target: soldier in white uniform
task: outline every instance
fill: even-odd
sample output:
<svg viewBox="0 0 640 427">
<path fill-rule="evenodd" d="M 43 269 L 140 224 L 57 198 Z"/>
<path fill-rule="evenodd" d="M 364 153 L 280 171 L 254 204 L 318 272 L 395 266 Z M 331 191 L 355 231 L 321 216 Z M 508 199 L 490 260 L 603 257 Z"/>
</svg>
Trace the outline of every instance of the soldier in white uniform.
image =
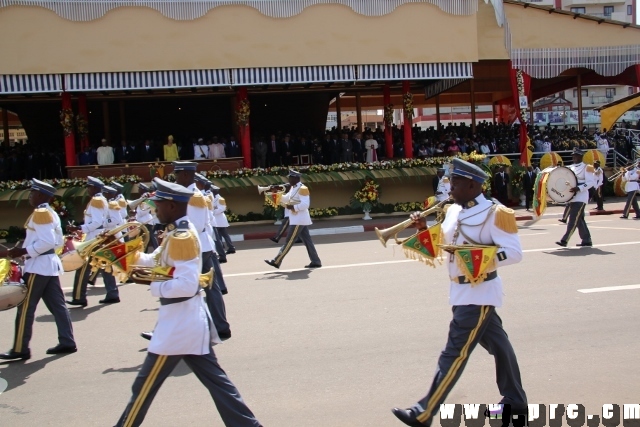
<svg viewBox="0 0 640 427">
<path fill-rule="evenodd" d="M 513 414 L 524 415 L 527 411 L 527 398 L 522 386 L 516 355 L 495 309 L 502 306 L 503 298 L 502 282 L 496 268 L 520 262 L 523 256 L 518 234 L 514 211 L 485 198 L 482 194 L 482 186 L 488 176 L 481 168 L 455 157 L 451 177 L 451 195 L 456 203 L 448 208 L 445 219 L 442 224 L 443 242 L 450 245 L 488 245 L 497 247 L 497 254 L 488 269 L 486 278 L 478 284 L 469 283 L 452 254 L 449 258 L 448 268 L 450 279 L 450 303 L 453 307 L 453 317 L 446 346 L 440 355 L 434 380 L 426 396 L 408 409 L 393 408 L 392 413 L 409 426 L 430 426 L 434 417 L 459 378 L 475 346 L 479 344 L 494 356 L 498 389 L 503 397 L 500 403 L 504 411 L 503 418 L 509 411 Z M 426 229 L 426 219 L 420 218 L 418 212 L 411 215 L 418 229 Z"/>
<path fill-rule="evenodd" d="M 620 217 L 627 220 L 630 210 L 632 205 L 635 213 L 635 219 L 640 219 L 640 211 L 636 197 L 637 193 L 640 188 L 639 186 L 640 174 L 640 168 L 636 167 L 628 171 L 624 174 L 625 186 L 625 191 L 627 195 L 627 198 L 623 213 L 624 214 Z"/>
<path fill-rule="evenodd" d="M 134 206 L 132 204 L 133 201 L 127 204 L 130 209 L 135 210 L 135 221 L 144 224 L 149 234 L 149 240 L 145 251 L 145 253 L 150 246 L 155 250 L 158 246 L 157 240 L 153 229 L 154 227 L 154 222 L 155 218 L 152 212 L 153 207 L 147 200 L 152 190 L 143 183 L 139 183 L 138 186 L 140 193 L 140 198 L 143 199 Z"/>
<path fill-rule="evenodd" d="M 110 187 L 115 189 L 117 192 L 116 196 L 116 200 L 120 208 L 120 215 L 122 216 L 123 222 L 128 222 L 128 205 L 127 201 L 122 193 L 123 193 L 124 189 L 123 185 L 119 183 L 114 181 L 109 184 Z"/>
<path fill-rule="evenodd" d="M 595 181 L 593 197 L 596 202 L 596 210 L 603 210 L 603 195 L 604 175 L 604 171 L 600 166 L 600 161 L 596 160 L 594 163 L 594 175 Z"/>
<path fill-rule="evenodd" d="M 10 351 L 0 355 L 0 359 L 7 360 L 17 359 L 26 360 L 31 357 L 29 345 L 32 334 L 32 329 L 38 302 L 42 299 L 54 318 L 58 333 L 59 344 L 47 350 L 47 354 L 61 354 L 77 352 L 71 320 L 60 283 L 59 277 L 62 272 L 62 264 L 54 249 L 63 245 L 63 236 L 59 217 L 49 204 L 56 191 L 55 187 L 33 178 L 29 201 L 30 205 L 36 208 L 25 224 L 26 237 L 23 248 L 13 248 L 9 250 L 0 250 L 0 258 L 28 256 L 24 266 L 24 281 L 27 287 L 26 298 L 17 309 L 15 327 L 14 345 Z"/>
<path fill-rule="evenodd" d="M 437 177 L 438 183 L 434 186 L 436 187 L 434 192 L 437 202 L 441 202 L 449 198 L 450 188 L 451 188 L 450 181 L 448 177 L 444 175 L 444 169 L 438 169 Z"/>
<path fill-rule="evenodd" d="M 584 152 L 578 149 L 574 149 L 573 156 L 573 164 L 568 167 L 575 173 L 578 182 L 577 187 L 569 190 L 576 195 L 569 201 L 569 207 L 567 229 L 561 240 L 555 243 L 560 246 L 566 247 L 568 242 L 577 227 L 581 242 L 576 246 L 583 247 L 592 247 L 592 241 L 590 233 L 585 220 L 584 211 L 589 198 L 589 189 L 593 187 L 595 180 L 593 167 L 582 162 Z"/>
<path fill-rule="evenodd" d="M 290 190 L 282 196 L 281 201 L 284 204 L 289 215 L 289 228 L 286 241 L 275 258 L 272 260 L 265 260 L 266 263 L 276 268 L 280 268 L 281 263 L 298 237 L 300 237 L 305 245 L 311 262 L 304 268 L 318 268 L 322 266 L 321 261 L 318 255 L 309 233 L 308 226 L 312 224 L 311 218 L 309 213 L 310 201 L 310 193 L 308 188 L 300 182 L 302 174 L 296 170 L 291 170 L 288 176 L 289 178 Z"/>
<path fill-rule="evenodd" d="M 239 392 L 218 363 L 212 346 L 221 342 L 215 330 L 211 325 L 211 319 L 199 283 L 201 267 L 199 232 L 187 216 L 188 205 L 194 192 L 178 184 L 174 184 L 155 178 L 157 192 L 151 199 L 156 203 L 159 221 L 167 224 L 167 235 L 161 246 L 151 254 L 140 253 L 136 264 L 146 266 L 174 267 L 171 280 L 150 283 L 151 296 L 160 300 L 157 324 L 149 345 L 147 355 L 132 388 L 133 393 L 122 415 L 117 423 L 117 427 L 131 427 L 141 425 L 154 398 L 164 381 L 182 359 L 207 388 L 226 427 L 262 427 L 243 400 Z M 173 422 L 166 420 L 170 424 L 188 423 L 188 411 L 175 415 Z M 192 403 L 189 396 L 184 396 L 184 406 Z"/>
<path fill-rule="evenodd" d="M 212 184 L 206 177 L 196 172 L 195 177 L 195 182 L 198 189 L 205 195 L 205 199 L 207 203 L 207 207 L 209 211 L 210 226 L 207 232 L 212 238 L 219 263 L 227 263 L 226 253 L 217 229 L 217 224 L 214 212 L 214 195 L 211 190 Z M 226 288 L 220 290 L 226 295 Z M 220 283 L 224 283 L 223 279 Z"/>
<path fill-rule="evenodd" d="M 211 236 L 210 216 L 205 197 L 195 184 L 195 176 L 197 164 L 193 162 L 174 162 L 174 173 L 176 177 L 176 182 L 192 191 L 193 195 L 188 205 L 188 213 L 189 219 L 195 226 L 198 231 L 201 244 L 202 271 L 204 275 L 214 268 L 214 279 L 212 285 L 205 290 L 210 311 L 219 336 L 224 340 L 231 337 L 230 325 L 227 321 L 225 305 L 221 291 L 226 288 Z"/>
<path fill-rule="evenodd" d="M 213 210 L 216 223 L 216 230 L 218 231 L 218 235 L 224 240 L 227 246 L 226 254 L 234 254 L 236 250 L 227 231 L 229 224 L 225 214 L 227 208 L 225 199 L 219 194 L 220 188 L 212 185 L 211 190 L 214 196 L 213 203 Z"/>
<path fill-rule="evenodd" d="M 107 200 L 102 194 L 104 183 L 99 179 L 89 176 L 87 179 L 87 190 L 90 200 L 84 212 L 84 224 L 80 227 L 69 225 L 66 231 L 70 233 L 80 230 L 85 234 L 85 241 L 91 240 L 106 230 L 106 225 L 109 219 L 109 205 Z M 75 274 L 72 300 L 66 302 L 70 305 L 85 307 L 87 306 L 87 287 L 90 278 L 91 268 L 87 261 Z M 106 297 L 98 302 L 102 303 L 115 303 L 119 302 L 119 294 L 114 275 L 103 272 L 103 280 L 105 285 L 106 293 Z"/>
</svg>

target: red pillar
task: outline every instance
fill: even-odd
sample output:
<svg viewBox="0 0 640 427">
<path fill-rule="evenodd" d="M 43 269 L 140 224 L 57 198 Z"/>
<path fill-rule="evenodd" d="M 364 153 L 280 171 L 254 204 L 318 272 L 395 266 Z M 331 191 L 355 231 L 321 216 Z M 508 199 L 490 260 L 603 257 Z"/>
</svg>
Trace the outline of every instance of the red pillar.
<svg viewBox="0 0 640 427">
<path fill-rule="evenodd" d="M 240 144 L 242 152 L 243 158 L 244 168 L 251 168 L 252 166 L 251 146 L 250 137 L 250 120 L 247 116 L 247 121 L 245 125 L 238 124 L 239 131 L 240 135 Z M 246 87 L 239 87 L 237 92 L 236 101 L 236 111 L 240 111 L 239 110 L 244 100 L 248 104 L 248 96 Z"/>
<path fill-rule="evenodd" d="M 385 135 L 385 150 L 386 158 L 391 159 L 393 158 L 393 143 L 392 126 L 392 122 L 385 119 L 385 127 L 384 131 Z M 383 97 L 384 107 L 383 111 L 386 112 L 388 106 L 391 105 L 391 101 L 390 86 L 386 83 L 383 88 Z"/>
<path fill-rule="evenodd" d="M 404 122 L 404 144 L 405 158 L 413 158 L 412 133 L 412 129 L 413 125 L 412 118 L 408 115 L 406 110 L 403 104 Z M 402 85 L 403 93 L 403 99 L 406 94 L 410 93 L 410 81 L 403 81 Z"/>
<path fill-rule="evenodd" d="M 65 134 L 65 146 L 66 162 L 66 166 L 74 166 L 77 164 L 75 142 L 75 134 L 73 130 L 69 134 Z M 67 110 L 67 109 L 72 111 L 71 94 L 67 92 L 62 92 L 62 107 L 63 111 Z"/>
<path fill-rule="evenodd" d="M 86 134 L 79 134 L 80 140 L 80 149 L 83 151 L 89 144 L 88 128 L 89 124 L 88 120 L 89 118 L 87 105 L 86 94 L 79 94 L 78 101 L 78 115 L 82 117 L 84 120 L 86 128 Z"/>
</svg>

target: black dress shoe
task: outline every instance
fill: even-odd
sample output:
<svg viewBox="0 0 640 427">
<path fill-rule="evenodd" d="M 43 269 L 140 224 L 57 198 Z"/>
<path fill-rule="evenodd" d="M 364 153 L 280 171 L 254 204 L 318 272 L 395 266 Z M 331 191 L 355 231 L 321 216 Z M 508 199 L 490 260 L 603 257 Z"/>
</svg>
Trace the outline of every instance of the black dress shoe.
<svg viewBox="0 0 640 427">
<path fill-rule="evenodd" d="M 226 254 L 235 254 L 236 252 L 236 250 L 234 249 L 230 249 L 226 251 Z"/>
<path fill-rule="evenodd" d="M 100 305 L 101 304 L 109 304 L 120 303 L 120 299 L 118 298 L 112 298 L 106 299 L 99 300 Z"/>
<path fill-rule="evenodd" d="M 66 301 L 67 304 L 75 306 L 79 306 L 86 307 L 88 304 L 86 300 L 79 300 L 73 299 L 69 301 Z"/>
<path fill-rule="evenodd" d="M 561 219 L 557 220 L 562 223 L 565 223 L 566 225 L 567 221 L 562 219 Z"/>
<path fill-rule="evenodd" d="M 46 354 L 68 354 L 77 352 L 77 347 L 75 346 L 66 346 L 59 344 L 54 347 L 50 348 L 46 351 Z"/>
<path fill-rule="evenodd" d="M 279 269 L 279 265 L 276 264 L 275 261 L 271 260 L 264 260 L 264 262 L 273 267 Z"/>
<path fill-rule="evenodd" d="M 392 408 L 392 412 L 398 419 L 404 423 L 409 426 L 419 427 L 423 427 L 426 425 L 417 421 L 416 416 L 412 410 L 408 409 Z"/>
<path fill-rule="evenodd" d="M 319 268 L 323 266 L 320 264 L 315 263 L 311 263 L 307 265 L 305 265 L 305 268 L 310 268 L 308 269 L 315 268 Z"/>
<path fill-rule="evenodd" d="M 227 259 L 226 258 L 222 258 L 220 259 L 219 257 L 219 262 L 220 264 L 225 263 L 227 263 Z"/>
<path fill-rule="evenodd" d="M 565 242 L 561 240 L 561 241 L 554 242 L 558 245 L 563 247 L 567 247 L 567 242 Z"/>
<path fill-rule="evenodd" d="M 580 243 L 579 243 L 575 246 L 582 247 L 591 247 L 593 246 L 592 242 L 582 242 Z"/>
<path fill-rule="evenodd" d="M 218 332 L 218 335 L 222 341 L 225 341 L 231 338 L 231 332 L 229 331 L 227 332 Z"/>
<path fill-rule="evenodd" d="M 279 241 L 279 239 L 274 238 L 276 237 L 272 237 L 268 239 L 274 242 L 274 243 L 278 243 Z"/>
<path fill-rule="evenodd" d="M 4 353 L 0 354 L 0 360 L 26 360 L 30 359 L 31 356 L 29 351 L 21 352 L 16 352 L 12 350 L 11 351 Z"/>
<path fill-rule="evenodd" d="M 226 289 L 221 289 L 221 294 L 224 295 L 228 294 L 228 290 Z"/>
<path fill-rule="evenodd" d="M 139 335 L 143 338 L 147 340 L 151 340 L 152 336 L 153 336 L 153 332 L 143 332 Z"/>
<path fill-rule="evenodd" d="M 624 215 L 619 218 L 623 219 L 628 219 L 628 216 L 624 216 Z"/>
</svg>

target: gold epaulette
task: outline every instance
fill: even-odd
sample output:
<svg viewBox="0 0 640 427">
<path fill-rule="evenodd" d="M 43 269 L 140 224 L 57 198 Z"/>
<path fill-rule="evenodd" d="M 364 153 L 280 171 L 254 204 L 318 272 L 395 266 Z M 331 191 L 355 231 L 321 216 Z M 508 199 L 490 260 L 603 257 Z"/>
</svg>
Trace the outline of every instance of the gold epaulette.
<svg viewBox="0 0 640 427">
<path fill-rule="evenodd" d="M 118 201 L 113 200 L 113 201 L 108 202 L 108 208 L 111 210 L 119 210 L 121 209 L 119 204 Z"/>
<path fill-rule="evenodd" d="M 594 169 L 593 165 L 587 165 L 586 168 L 586 172 L 593 173 L 595 169 Z"/>
<path fill-rule="evenodd" d="M 224 198 L 220 197 L 218 200 L 218 203 L 223 206 L 226 206 L 226 202 Z"/>
<path fill-rule="evenodd" d="M 33 222 L 38 225 L 47 224 L 53 223 L 54 219 L 52 213 L 46 208 L 37 208 L 34 212 L 32 218 Z"/>
<path fill-rule="evenodd" d="M 503 205 L 496 205 L 495 214 L 495 218 L 494 225 L 498 228 L 508 233 L 512 234 L 517 233 L 518 229 L 514 210 L 508 208 Z"/>
<path fill-rule="evenodd" d="M 299 190 L 298 193 L 299 195 L 304 196 L 309 196 L 310 193 L 308 187 L 307 187 L 304 185 L 302 185 Z"/>
<path fill-rule="evenodd" d="M 168 255 L 174 260 L 182 261 L 196 259 L 200 254 L 200 249 L 197 236 L 190 230 L 178 230 L 169 236 L 168 241 Z"/>
<path fill-rule="evenodd" d="M 204 197 L 201 193 L 195 193 L 190 199 L 188 204 L 192 206 L 198 207 L 201 208 L 207 208 L 207 204 Z"/>
<path fill-rule="evenodd" d="M 443 177 L 442 181 L 445 183 L 449 183 L 449 178 L 445 177 Z"/>
<path fill-rule="evenodd" d="M 126 208 L 128 206 L 127 202 L 123 199 L 118 199 L 118 203 L 121 208 Z"/>
<path fill-rule="evenodd" d="M 205 196 L 205 198 L 207 207 L 209 210 L 213 210 L 213 204 L 212 197 L 209 195 Z"/>
<path fill-rule="evenodd" d="M 95 196 L 91 199 L 90 204 L 90 206 L 99 209 L 104 209 L 105 207 L 105 201 L 102 197 L 96 196 Z"/>
</svg>

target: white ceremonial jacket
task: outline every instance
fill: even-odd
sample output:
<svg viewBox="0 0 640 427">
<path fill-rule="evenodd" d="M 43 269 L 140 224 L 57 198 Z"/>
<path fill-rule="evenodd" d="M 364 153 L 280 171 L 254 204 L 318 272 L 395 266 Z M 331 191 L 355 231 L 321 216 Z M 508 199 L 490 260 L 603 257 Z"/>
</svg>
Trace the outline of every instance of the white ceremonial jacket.
<svg viewBox="0 0 640 427">
<path fill-rule="evenodd" d="M 122 216 L 124 222 L 127 222 L 128 216 L 128 204 L 126 200 L 122 194 L 119 194 L 116 199 L 121 209 L 120 211 L 120 215 Z"/>
<path fill-rule="evenodd" d="M 570 203 L 579 202 L 584 203 L 588 203 L 589 195 L 589 189 L 595 186 L 595 179 L 593 166 L 581 162 L 581 163 L 569 165 L 569 167 L 575 174 L 577 178 L 579 191 L 575 195 L 574 199 L 571 199 Z"/>
<path fill-rule="evenodd" d="M 206 204 L 206 200 L 203 193 L 198 189 L 195 183 L 193 183 L 186 188 L 193 191 L 194 195 L 188 205 L 187 209 L 187 213 L 189 220 L 197 229 L 202 252 L 207 252 L 211 251 L 215 252 L 214 244 L 211 235 L 212 230 L 210 220 L 210 213 Z"/>
<path fill-rule="evenodd" d="M 597 189 L 601 187 L 603 185 L 604 181 L 604 173 L 602 168 L 598 167 L 598 168 L 594 170 L 594 180 L 595 180 L 593 188 Z"/>
<path fill-rule="evenodd" d="M 82 232 L 86 234 L 85 241 L 92 239 L 103 232 L 104 232 L 104 228 L 108 215 L 108 203 L 105 197 L 101 193 L 97 193 L 89 202 L 84 212 L 84 224 L 81 226 Z"/>
<path fill-rule="evenodd" d="M 118 201 L 116 198 L 109 201 L 108 206 L 108 212 L 107 217 L 105 223 L 105 230 L 109 231 L 114 229 L 126 223 L 126 221 L 122 218 L 121 213 L 122 210 Z M 114 236 L 118 238 L 122 237 L 122 232 L 119 232 Z"/>
<path fill-rule="evenodd" d="M 152 282 L 150 286 L 151 295 L 156 298 L 171 298 L 194 297 L 185 301 L 159 306 L 158 318 L 151 341 L 148 347 L 149 352 L 161 355 L 201 355 L 210 353 L 210 346 L 221 343 L 215 328 L 211 327 L 212 321 L 206 303 L 203 291 L 194 296 L 200 288 L 199 277 L 201 270 L 201 258 L 199 257 L 183 261 L 173 260 L 169 255 L 172 235 L 178 232 L 185 232 L 176 228 L 168 232 L 164 243 L 151 254 L 141 253 L 135 264 L 150 267 L 158 265 L 174 267 L 173 279 L 162 282 Z M 189 222 L 189 228 L 198 245 L 198 230 Z M 176 222 L 189 221 L 186 216 Z"/>
<path fill-rule="evenodd" d="M 624 178 L 625 182 L 625 192 L 630 193 L 628 192 L 638 191 L 640 188 L 638 181 L 640 178 L 640 168 L 635 168 L 625 173 Z"/>
<path fill-rule="evenodd" d="M 25 224 L 26 230 L 26 237 L 23 246 L 26 249 L 29 256 L 26 260 L 24 266 L 24 272 L 37 274 L 45 276 L 58 276 L 62 274 L 63 269 L 59 256 L 54 252 L 50 254 L 42 255 L 46 252 L 53 251 L 64 243 L 60 219 L 57 213 L 46 203 L 38 206 L 34 211 Z"/>
<path fill-rule="evenodd" d="M 444 176 L 439 179 L 438 185 L 436 191 L 436 193 L 440 192 L 442 194 L 436 194 L 436 200 L 439 202 L 449 199 L 449 195 L 451 188 L 449 177 Z"/>
<path fill-rule="evenodd" d="M 141 203 L 136 207 L 135 220 L 142 224 L 152 224 L 154 218 L 151 212 L 152 208 L 150 204 L 145 201 Z"/>
<path fill-rule="evenodd" d="M 214 197 L 213 202 L 213 211 L 216 223 L 216 227 L 229 227 L 228 221 L 224 212 L 225 212 L 227 208 L 225 199 L 218 194 Z"/>
<path fill-rule="evenodd" d="M 505 231 L 495 225 L 496 209 L 507 209 L 487 199 L 480 194 L 475 200 L 478 204 L 465 210 L 459 204 L 453 204 L 448 208 L 445 219 L 442 225 L 442 240 L 444 244 L 477 244 L 498 246 L 497 254 L 495 258 L 495 269 L 490 266 L 485 272 L 489 273 L 500 267 L 521 262 L 523 254 L 518 234 Z M 494 279 L 485 281 L 473 287 L 469 283 L 461 284 L 450 281 L 450 304 L 454 306 L 461 305 L 488 305 L 496 307 L 502 306 L 503 298 L 502 282 L 500 276 Z M 455 278 L 463 275 L 455 259 L 448 253 L 444 251 L 443 255 L 447 264 L 450 277 Z M 453 238 L 458 221 L 461 221 L 460 230 L 457 240 L 453 242 Z M 510 215 L 502 211 L 501 215 Z M 515 226 L 515 216 L 513 220 Z"/>
<path fill-rule="evenodd" d="M 299 182 L 294 186 L 292 186 L 288 192 L 282 196 L 281 201 L 283 205 L 299 201 L 300 203 L 294 205 L 294 211 L 285 208 L 285 211 L 288 212 L 289 221 L 289 225 L 301 225 L 305 226 L 313 224 L 309 213 L 310 201 L 310 194 L 308 188 Z"/>
</svg>

